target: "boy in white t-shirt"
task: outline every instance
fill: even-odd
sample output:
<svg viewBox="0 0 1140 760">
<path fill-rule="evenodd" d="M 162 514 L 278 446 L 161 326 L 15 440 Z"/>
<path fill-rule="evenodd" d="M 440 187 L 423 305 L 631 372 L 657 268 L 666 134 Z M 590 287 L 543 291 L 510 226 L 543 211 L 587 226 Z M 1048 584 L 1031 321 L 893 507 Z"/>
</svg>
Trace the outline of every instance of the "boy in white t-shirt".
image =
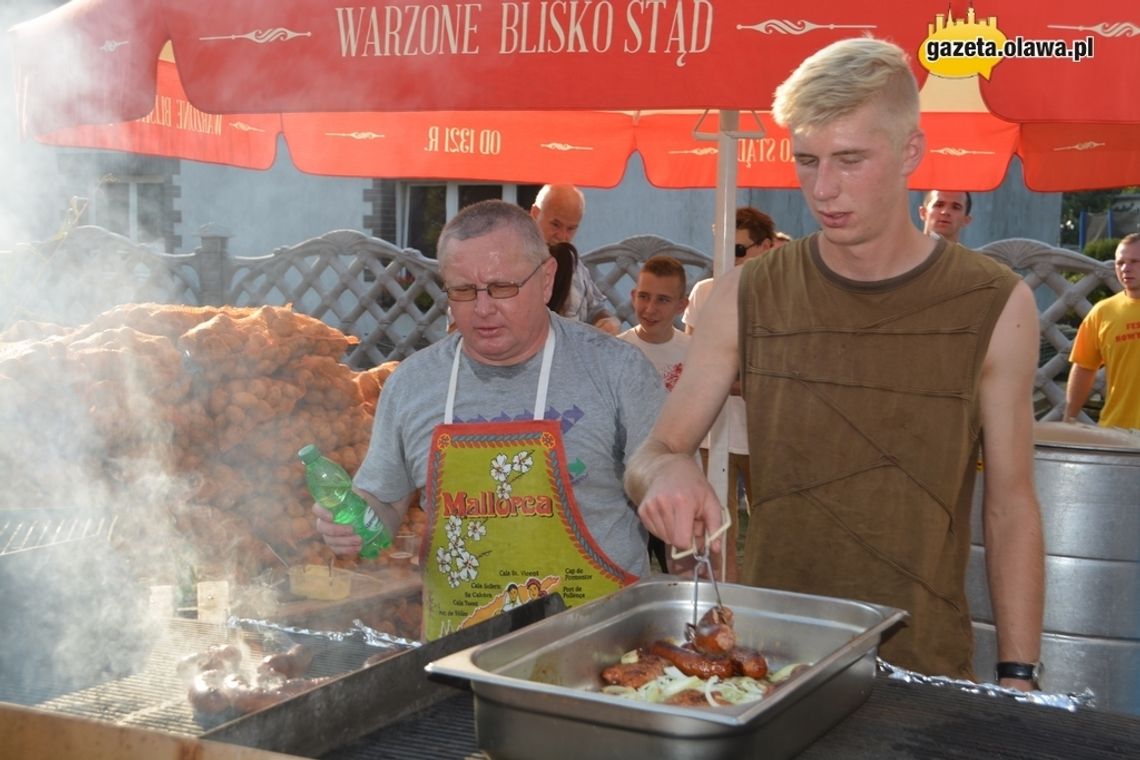
<svg viewBox="0 0 1140 760">
<path fill-rule="evenodd" d="M 658 255 L 646 261 L 639 273 L 635 287 L 631 292 L 631 299 L 638 322 L 636 326 L 619 334 L 618 338 L 638 347 L 657 369 L 667 390 L 672 390 L 682 372 L 684 356 L 691 336 L 676 328 L 675 323 L 688 306 L 686 273 L 682 264 L 673 257 Z M 664 572 L 670 570 L 666 547 L 659 538 L 650 535 L 649 550 Z"/>
<path fill-rule="evenodd" d="M 636 326 L 619 334 L 619 338 L 640 348 L 661 374 L 666 389 L 671 390 L 679 378 L 690 336 L 676 327 L 675 323 L 688 306 L 686 274 L 683 265 L 674 257 L 659 255 L 647 260 L 638 275 L 636 286 L 631 292 L 631 299 L 638 321 Z"/>
</svg>

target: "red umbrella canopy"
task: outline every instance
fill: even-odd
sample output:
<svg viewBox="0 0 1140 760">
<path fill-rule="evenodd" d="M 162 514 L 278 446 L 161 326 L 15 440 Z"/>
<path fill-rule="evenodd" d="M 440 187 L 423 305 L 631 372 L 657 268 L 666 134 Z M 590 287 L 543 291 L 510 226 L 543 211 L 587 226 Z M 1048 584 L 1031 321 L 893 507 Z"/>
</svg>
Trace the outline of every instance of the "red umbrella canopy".
<svg viewBox="0 0 1140 760">
<path fill-rule="evenodd" d="M 1082 3 L 1065 0 L 1036 0 L 1030 3 L 1006 0 L 972 4 L 978 21 L 996 20 L 1011 54 L 994 67 L 990 79 L 981 81 L 981 96 L 990 111 L 1003 119 L 1020 123 L 1054 123 L 1075 122 L 1140 125 L 1140 99 L 1136 98 L 1133 74 L 1140 65 L 1140 4 L 1110 0 Z"/>
<path fill-rule="evenodd" d="M 583 186 L 610 187 L 619 183 L 634 147 L 634 119 L 630 113 L 589 111 L 377 112 L 365 111 L 270 114 L 208 114 L 196 108 L 187 98 L 172 60 L 159 61 L 157 87 L 151 112 L 141 119 L 109 124 L 67 127 L 38 137 L 42 142 L 63 146 L 96 148 L 195 160 L 252 169 L 268 169 L 276 159 L 278 135 L 283 134 L 296 167 L 308 173 L 333 176 L 442 178 L 491 180 L 542 184 L 548 176 L 560 176 Z"/>
<path fill-rule="evenodd" d="M 865 33 L 891 38 L 914 50 L 925 35 L 934 4 L 884 0 L 864 10 L 851 3 L 828 2 L 803 9 L 797 4 L 684 0 L 508 1 L 497 3 L 435 2 L 380 2 L 348 6 L 334 0 L 194 0 L 75 0 L 63 7 L 14 29 L 29 127 L 37 133 L 64 126 L 140 118 L 150 111 L 155 87 L 154 62 L 167 39 L 172 42 L 185 92 L 196 108 L 209 113 L 254 113 L 349 111 L 647 109 L 679 108 L 766 109 L 775 86 L 807 55 L 837 38 Z"/>
<path fill-rule="evenodd" d="M 116 150 L 151 155 L 181 158 L 253 169 L 268 169 L 275 161 L 277 136 L 281 131 L 281 117 L 277 114 L 208 114 L 191 105 L 180 83 L 177 69 L 171 61 L 159 61 L 149 112 L 142 118 L 106 124 L 82 124 L 62 128 L 50 133 L 38 135 L 39 140 L 48 144 Z"/>
<path fill-rule="evenodd" d="M 317 174 L 542 182 L 554 177 L 588 186 L 617 185 L 633 149 L 641 152 L 650 182 L 661 187 L 715 187 L 717 143 L 695 137 L 694 128 L 715 135 L 718 109 L 742 110 L 741 130 L 752 135 L 738 144 L 739 186 L 796 187 L 789 137 L 766 113 L 775 86 L 806 56 L 838 38 L 869 33 L 894 40 L 915 55 L 915 74 L 925 82 L 923 124 L 929 151 L 911 186 L 982 190 L 998 186 L 1013 154 L 1023 158 L 1027 186 L 1040 191 L 1118 186 L 1140 181 L 1140 103 L 1118 92 L 1127 82 L 1118 72 L 1140 54 L 1123 2 L 1105 2 L 1092 11 L 1056 0 L 1041 0 L 1029 14 L 1015 2 L 993 0 L 973 8 L 936 2 L 884 2 L 863 9 L 835 1 L 811 4 L 653 0 L 614 2 L 393 3 L 346 7 L 320 0 L 230 2 L 226 0 L 79 0 L 14 29 L 25 128 L 56 144 L 101 147 L 259 168 L 272 164 L 278 134 L 283 132 L 297 168 Z M 1022 57 L 953 59 L 954 47 L 982 40 Z M 1084 50 L 1083 57 L 1046 58 L 1059 47 Z M 926 67 L 955 78 L 982 72 L 982 79 L 927 77 Z"/>
</svg>

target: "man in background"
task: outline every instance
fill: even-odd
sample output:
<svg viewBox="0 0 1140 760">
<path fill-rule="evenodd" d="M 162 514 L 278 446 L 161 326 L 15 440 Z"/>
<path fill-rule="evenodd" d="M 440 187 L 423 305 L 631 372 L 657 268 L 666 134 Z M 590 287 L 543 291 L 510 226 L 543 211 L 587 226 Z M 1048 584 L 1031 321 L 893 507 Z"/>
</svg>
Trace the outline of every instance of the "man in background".
<svg viewBox="0 0 1140 760">
<path fill-rule="evenodd" d="M 1122 239 L 1115 252 L 1115 273 L 1124 290 L 1095 304 L 1081 323 L 1070 354 L 1072 365 L 1066 388 L 1065 422 L 1074 422 L 1090 395 L 1099 367 L 1104 366 L 1106 370 L 1106 399 L 1098 421 L 1101 426 L 1140 429 L 1140 233 L 1132 233 Z"/>
<path fill-rule="evenodd" d="M 659 255 L 647 260 L 640 270 L 631 298 L 637 319 L 637 325 L 618 335 L 619 339 L 638 347 L 659 372 L 666 390 L 671 390 L 683 372 L 683 363 L 690 336 L 677 328 L 674 324 L 688 305 L 686 272 L 683 265 L 674 257 Z M 664 572 L 671 571 L 665 544 L 660 538 L 650 535 L 649 550 Z"/>
<path fill-rule="evenodd" d="M 560 243 L 571 243 L 577 232 L 584 216 L 585 198 L 581 191 L 572 185 L 554 185 L 543 185 L 537 195 L 530 211 L 548 246 Z M 604 308 L 605 300 L 593 280 L 587 267 L 579 257 L 571 284 L 571 292 L 560 314 L 595 326 L 615 336 L 620 330 L 620 322 Z"/>
<path fill-rule="evenodd" d="M 617 337 L 638 347 L 661 373 L 666 390 L 671 390 L 681 375 L 684 356 L 690 339 L 688 334 L 678 329 L 674 323 L 688 305 L 686 275 L 683 265 L 674 257 L 659 255 L 647 260 L 640 271 L 630 298 L 639 323 Z"/>
<path fill-rule="evenodd" d="M 960 233 L 971 221 L 972 198 L 969 192 L 932 190 L 927 192 L 918 213 L 924 225 L 923 230 L 925 234 L 939 236 L 953 243 L 960 243 Z"/>
<path fill-rule="evenodd" d="M 738 381 L 733 383 L 730 394 L 722 410 L 727 428 L 728 453 L 728 467 L 727 510 L 734 523 L 725 536 L 728 546 L 725 579 L 731 582 L 738 580 L 739 572 L 735 550 L 740 510 L 739 492 L 742 485 L 750 509 L 753 493 L 749 462 L 749 448 L 744 400 L 741 394 L 741 385 Z M 735 267 L 739 267 L 777 247 L 778 234 L 771 216 L 751 207 L 737 208 L 735 220 Z M 687 334 L 694 334 L 703 308 L 714 287 L 714 278 L 708 278 L 694 284 L 683 320 Z M 707 435 L 701 446 L 702 460 L 707 470 L 710 439 Z"/>
</svg>

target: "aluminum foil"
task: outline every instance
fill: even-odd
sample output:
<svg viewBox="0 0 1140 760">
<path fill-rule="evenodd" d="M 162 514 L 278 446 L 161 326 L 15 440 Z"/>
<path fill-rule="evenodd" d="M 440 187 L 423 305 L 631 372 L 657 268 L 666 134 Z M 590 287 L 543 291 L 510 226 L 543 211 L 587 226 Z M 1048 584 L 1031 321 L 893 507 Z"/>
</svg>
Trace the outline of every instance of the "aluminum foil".
<svg viewBox="0 0 1140 760">
<path fill-rule="evenodd" d="M 359 637 L 368 646 L 386 649 L 411 649 L 421 646 L 421 642 L 391 635 L 367 626 L 359 619 L 354 620 L 352 629 L 344 631 L 318 631 L 299 627 L 283 625 L 265 620 L 246 619 L 232 616 L 226 621 L 230 627 L 241 627 L 253 629 L 261 633 L 275 632 L 306 635 L 340 642 Z"/>
<path fill-rule="evenodd" d="M 881 658 L 877 658 L 879 671 L 886 674 L 889 678 L 910 683 L 918 683 L 936 687 L 956 689 L 967 693 L 998 698 L 1011 698 L 1019 702 L 1047 706 L 1074 712 L 1081 708 L 1095 708 L 1095 694 L 1088 688 L 1077 694 L 1067 694 L 1038 691 L 1025 692 L 991 683 L 976 683 L 971 681 L 954 679 L 944 676 L 928 676 L 890 664 Z"/>
</svg>

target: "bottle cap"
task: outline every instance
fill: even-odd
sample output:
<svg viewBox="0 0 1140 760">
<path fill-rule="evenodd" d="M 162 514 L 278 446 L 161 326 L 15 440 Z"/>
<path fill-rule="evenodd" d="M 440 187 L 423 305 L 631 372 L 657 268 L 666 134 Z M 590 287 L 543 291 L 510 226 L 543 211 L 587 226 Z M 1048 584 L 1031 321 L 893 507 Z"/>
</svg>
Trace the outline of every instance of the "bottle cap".
<svg viewBox="0 0 1140 760">
<path fill-rule="evenodd" d="M 298 455 L 303 463 L 307 464 L 321 456 L 321 452 L 317 446 L 313 444 L 309 444 L 300 449 Z"/>
</svg>

